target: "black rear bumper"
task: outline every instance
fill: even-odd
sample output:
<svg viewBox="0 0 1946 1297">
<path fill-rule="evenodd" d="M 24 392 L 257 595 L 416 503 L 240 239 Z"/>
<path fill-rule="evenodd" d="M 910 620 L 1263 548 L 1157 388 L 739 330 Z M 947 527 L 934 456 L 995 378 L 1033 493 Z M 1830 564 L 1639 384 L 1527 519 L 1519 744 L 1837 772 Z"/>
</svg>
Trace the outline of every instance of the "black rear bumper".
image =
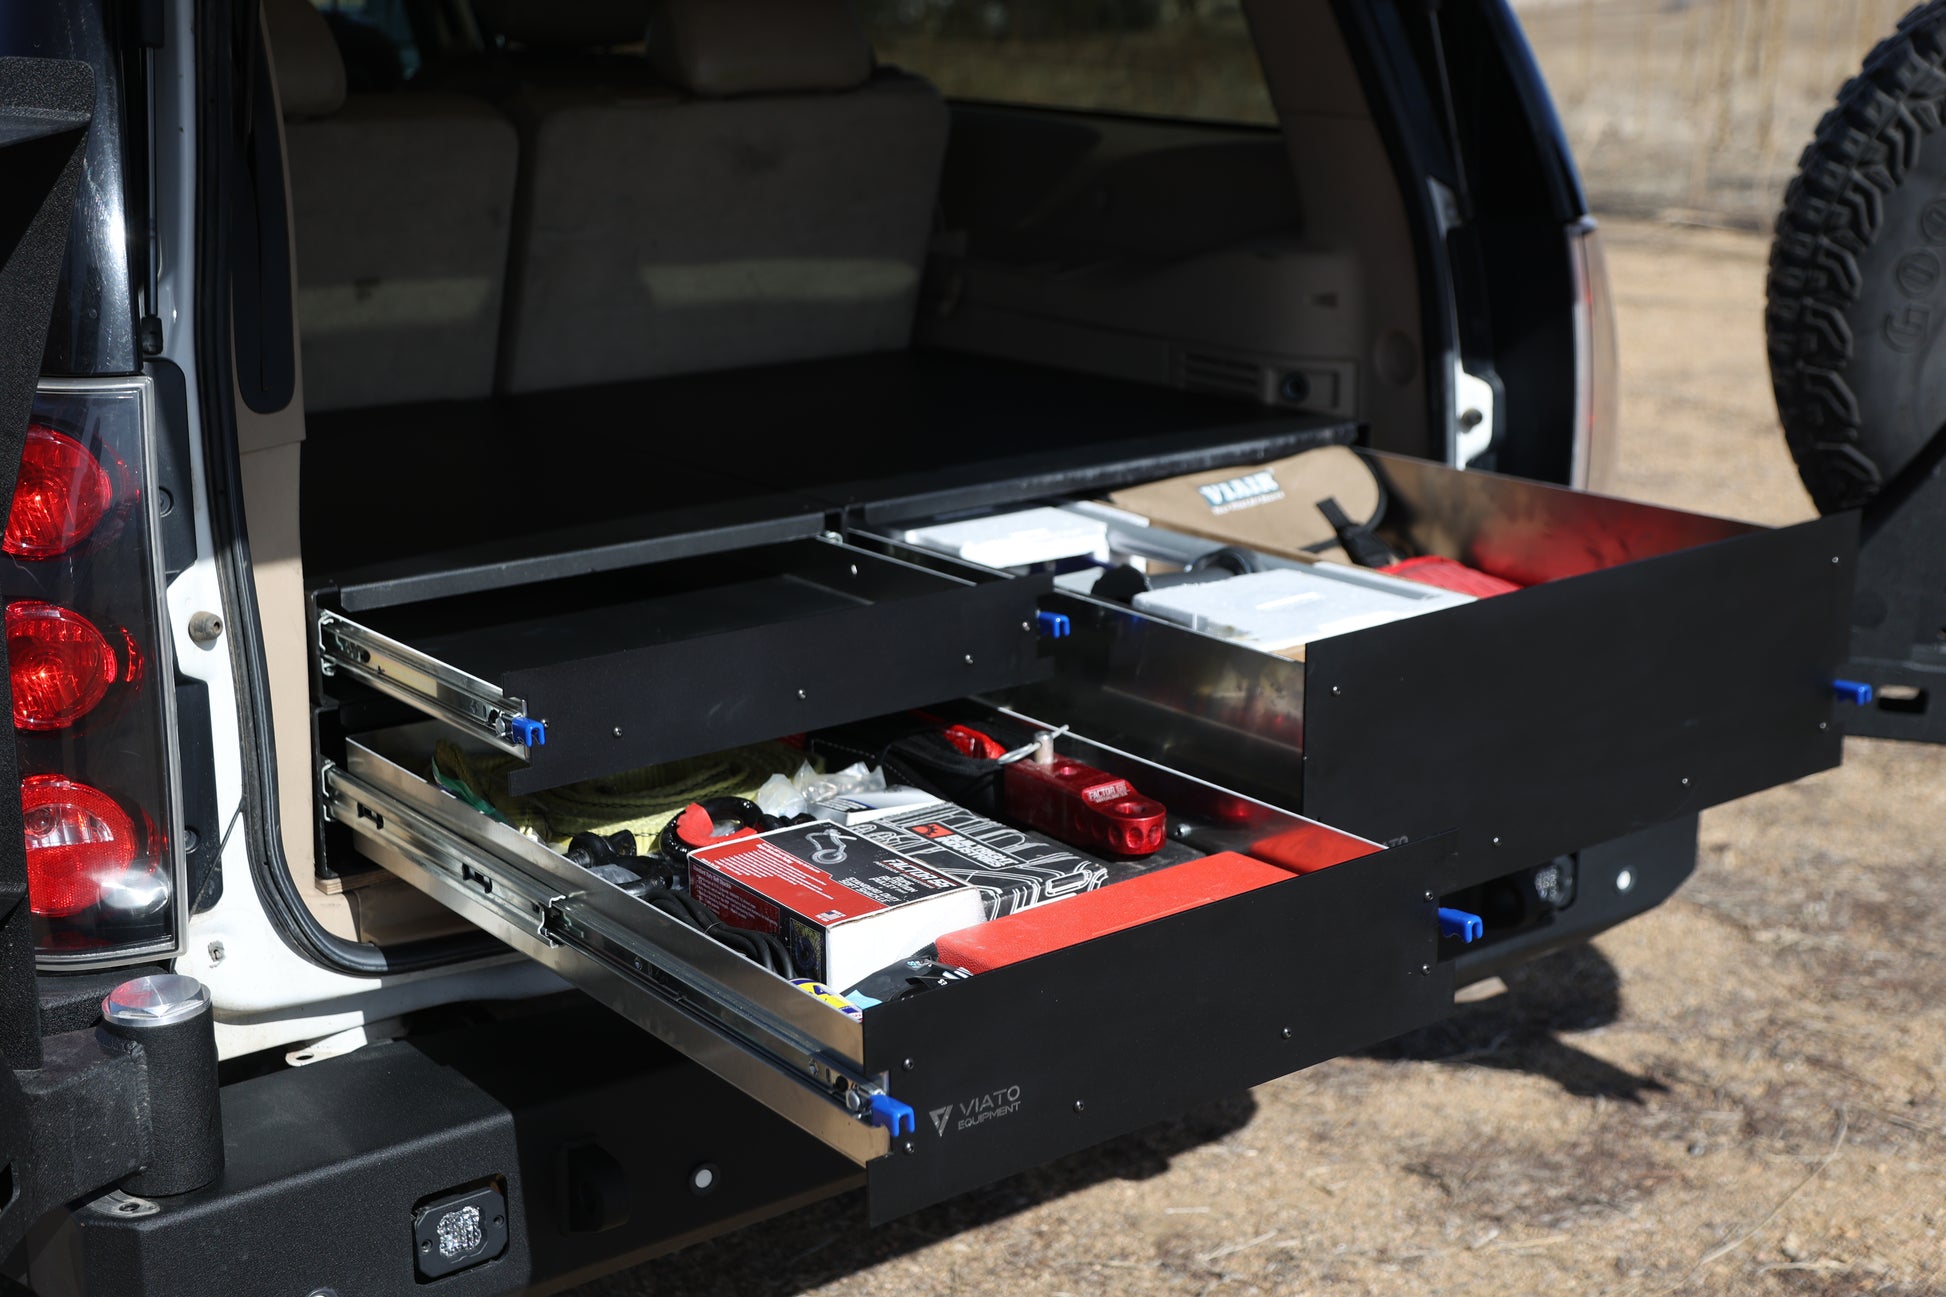
<svg viewBox="0 0 1946 1297">
<path fill-rule="evenodd" d="M 442 1295 L 553 1291 L 841 1191 L 862 1179 L 854 1166 L 604 1009 L 572 995 L 530 1007 L 528 1015 L 386 1045 L 224 1086 L 225 1171 L 207 1188 L 136 1209 L 115 1196 L 53 1214 L 31 1233 L 24 1260 L 33 1289 L 45 1297 L 67 1294 L 172 1297 L 191 1292 L 379 1297 L 427 1291 L 416 1257 L 415 1209 L 477 1185 L 499 1192 L 510 1222 L 497 1257 L 488 1217 L 485 1246 L 436 1283 Z M 691 1184 L 703 1166 L 711 1169 L 706 1193 Z"/>
</svg>

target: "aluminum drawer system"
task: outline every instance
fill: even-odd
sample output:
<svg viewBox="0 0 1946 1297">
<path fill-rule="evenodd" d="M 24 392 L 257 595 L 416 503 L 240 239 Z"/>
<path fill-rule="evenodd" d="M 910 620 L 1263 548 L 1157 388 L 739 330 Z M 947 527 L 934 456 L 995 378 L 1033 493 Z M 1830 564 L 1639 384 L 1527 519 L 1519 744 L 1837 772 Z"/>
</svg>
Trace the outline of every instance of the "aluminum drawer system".
<svg viewBox="0 0 1946 1297">
<path fill-rule="evenodd" d="M 1697 809 L 1836 764 L 1841 726 L 1831 680 L 1843 657 L 1856 534 L 1848 517 L 1771 530 L 1378 456 L 1399 524 L 1426 551 L 1525 573 L 1533 588 L 1313 643 L 1304 662 L 1287 661 L 1010 574 L 910 549 L 891 538 L 938 503 L 879 508 L 830 535 L 549 586 L 552 613 L 518 604 L 518 589 L 401 606 L 358 622 L 322 604 L 319 647 L 335 681 L 362 680 L 486 744 L 517 750 L 503 719 L 545 720 L 516 792 L 865 716 L 976 695 L 1075 730 L 1064 742 L 1086 761 L 1122 771 L 1174 809 L 1213 797 L 1249 812 L 1236 845 L 1305 817 L 1388 848 L 1338 866 L 988 973 L 849 1019 L 436 788 L 424 776 L 438 725 L 347 696 L 321 775 L 328 812 L 366 855 L 549 967 L 865 1167 L 874 1217 L 891 1216 L 1268 1078 L 1386 1038 L 1449 1012 L 1458 956 L 1440 946 L 1434 912 L 1441 897 L 1570 852 L 1611 863 L 1638 849 L 1660 860 L 1653 886 L 1589 901 L 1564 931 L 1584 936 L 1668 896 L 1688 870 Z M 916 1129 L 895 1139 L 869 1116 L 892 1102 L 911 1108 Z M 1074 634 L 1050 641 L 1033 633 L 1036 609 L 1066 613 Z M 1192 824 L 1211 851 L 1232 843 Z"/>
</svg>

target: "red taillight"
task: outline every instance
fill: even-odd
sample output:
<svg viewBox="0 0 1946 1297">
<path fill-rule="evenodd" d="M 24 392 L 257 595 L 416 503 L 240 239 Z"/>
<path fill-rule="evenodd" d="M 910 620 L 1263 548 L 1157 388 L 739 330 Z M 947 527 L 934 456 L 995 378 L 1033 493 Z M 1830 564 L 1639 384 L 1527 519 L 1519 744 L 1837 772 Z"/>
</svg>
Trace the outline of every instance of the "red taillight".
<svg viewBox="0 0 1946 1297">
<path fill-rule="evenodd" d="M 30 906 L 34 914 L 50 918 L 69 917 L 99 902 L 104 886 L 126 872 L 134 862 L 138 846 L 135 825 L 130 815 L 113 799 L 97 789 L 54 775 L 35 775 L 21 783 Z"/>
<path fill-rule="evenodd" d="M 47 731 L 68 727 L 95 707 L 118 677 L 118 664 L 113 649 L 92 622 L 71 610 L 50 603 L 26 601 L 7 604 L 5 618 L 6 646 L 12 689 L 14 723 L 18 730 Z"/>
<path fill-rule="evenodd" d="M 182 818 L 170 693 L 174 677 L 160 546 L 163 493 L 155 490 L 154 391 L 148 377 L 42 380 L 35 394 L 0 547 L 0 607 L 4 612 L 7 681 L 11 685 L 34 945 L 42 965 L 76 968 L 174 952 L 184 939 L 188 902 L 208 877 L 204 859 L 176 844 L 193 840 Z M 199 818 L 196 837 L 208 838 Z"/>
<path fill-rule="evenodd" d="M 91 534 L 113 504 L 113 486 L 109 474 L 81 443 L 62 433 L 37 424 L 30 426 L 21 459 L 15 492 L 0 548 L 9 555 L 31 559 L 52 558 L 68 552 Z"/>
</svg>

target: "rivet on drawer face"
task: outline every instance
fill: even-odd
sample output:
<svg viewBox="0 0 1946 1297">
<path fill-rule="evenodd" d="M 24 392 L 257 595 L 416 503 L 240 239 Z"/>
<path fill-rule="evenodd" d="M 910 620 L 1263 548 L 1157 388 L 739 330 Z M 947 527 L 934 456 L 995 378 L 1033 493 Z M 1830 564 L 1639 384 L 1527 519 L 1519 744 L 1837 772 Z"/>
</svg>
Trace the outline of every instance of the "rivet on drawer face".
<svg viewBox="0 0 1946 1297">
<path fill-rule="evenodd" d="M 908 1072 L 913 1071 L 915 1067 L 915 1061 L 911 1058 L 905 1058 L 902 1063 L 902 1069 Z"/>
<path fill-rule="evenodd" d="M 1076 1100 L 1074 1104 L 1074 1111 L 1078 1114 L 1085 1112 L 1085 1100 Z"/>
<path fill-rule="evenodd" d="M 1330 690 L 1330 694 L 1335 697 L 1340 696 L 1342 692 L 1340 687 L 1333 685 Z"/>
<path fill-rule="evenodd" d="M 1291 1028 L 1286 1027 L 1281 1029 L 1281 1038 L 1287 1040 L 1292 1038 L 1294 1033 Z"/>
</svg>

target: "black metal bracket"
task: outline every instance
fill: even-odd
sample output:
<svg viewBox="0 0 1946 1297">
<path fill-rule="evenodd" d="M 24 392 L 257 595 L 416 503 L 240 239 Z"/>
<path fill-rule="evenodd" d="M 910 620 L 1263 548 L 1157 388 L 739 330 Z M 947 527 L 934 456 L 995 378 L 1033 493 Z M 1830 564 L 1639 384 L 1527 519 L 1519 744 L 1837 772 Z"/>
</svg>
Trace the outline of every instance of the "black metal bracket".
<svg viewBox="0 0 1946 1297">
<path fill-rule="evenodd" d="M 1874 698 L 1856 710 L 1846 709 L 1845 728 L 1850 734 L 1946 744 L 1946 546 L 1941 543 L 1946 521 L 1946 432 L 1942 432 L 1864 508 L 1850 651 L 1843 677 L 1872 686 Z"/>
<path fill-rule="evenodd" d="M 91 1197 L 128 1179 L 156 1160 L 156 1118 L 173 1106 L 159 1090 L 168 1088 L 170 1068 L 154 1068 L 150 1051 L 96 1028 L 47 1037 L 43 1043 L 40 1068 L 0 1071 L 0 1206 L 0 1248 L 12 1249 L 45 1214 L 77 1199 Z M 214 1084 L 198 1102 L 215 1104 Z"/>
</svg>

